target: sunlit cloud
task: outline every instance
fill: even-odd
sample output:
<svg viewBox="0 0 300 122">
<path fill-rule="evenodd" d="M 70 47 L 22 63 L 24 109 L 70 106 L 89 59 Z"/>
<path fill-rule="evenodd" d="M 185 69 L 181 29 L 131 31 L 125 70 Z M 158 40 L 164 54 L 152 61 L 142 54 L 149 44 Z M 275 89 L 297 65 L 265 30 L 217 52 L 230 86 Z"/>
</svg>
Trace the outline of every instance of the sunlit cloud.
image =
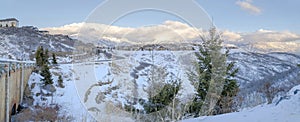
<svg viewBox="0 0 300 122">
<path fill-rule="evenodd" d="M 48 30 L 51 34 L 65 34 L 78 39 L 87 43 L 92 43 L 97 44 L 100 40 L 104 40 L 113 44 L 146 44 L 173 43 L 186 43 L 193 42 L 200 39 L 200 36 L 209 34 L 205 30 L 193 28 L 187 24 L 175 21 L 166 21 L 161 24 L 157 25 L 134 28 L 114 26 L 107 25 L 103 24 L 91 23 L 76 23 L 59 27 L 44 28 L 44 30 Z M 249 45 L 255 47 L 256 49 L 278 51 L 295 51 L 300 49 L 300 35 L 289 31 L 278 31 L 261 29 L 254 32 L 236 32 L 228 30 L 217 30 L 222 34 L 222 38 L 226 44 L 241 45 Z"/>
<path fill-rule="evenodd" d="M 236 2 L 237 5 L 244 10 L 253 14 L 261 14 L 262 10 L 261 9 L 257 7 L 252 4 L 252 0 L 240 1 L 240 0 Z"/>
<path fill-rule="evenodd" d="M 300 39 L 300 36 L 297 34 L 287 31 L 276 31 L 260 29 L 261 30 L 255 31 L 257 32 L 250 33 L 243 35 L 243 39 L 246 41 L 250 41 L 265 42 L 285 42 L 292 41 Z"/>
<path fill-rule="evenodd" d="M 164 23 L 157 25 L 149 26 L 134 28 L 114 26 L 107 25 L 103 24 L 91 23 L 76 23 L 58 27 L 44 28 L 44 30 L 48 30 L 51 34 L 64 34 L 83 39 L 82 41 L 98 41 L 102 39 L 109 39 L 120 42 L 125 41 L 136 43 L 143 42 L 163 41 L 172 42 L 178 42 L 187 41 L 185 42 L 196 40 L 202 35 L 206 34 L 204 30 L 193 28 L 187 24 L 176 21 L 165 21 Z M 229 41 L 259 42 L 284 42 L 289 41 L 296 40 L 300 39 L 300 35 L 289 31 L 277 31 L 260 29 L 260 30 L 254 32 L 242 33 L 235 32 L 227 30 L 219 30 L 222 34 L 223 39 Z"/>
<path fill-rule="evenodd" d="M 201 33 L 201 30 L 191 27 L 187 24 L 175 21 L 165 21 L 164 23 L 157 25 L 149 26 L 134 28 L 111 26 L 102 24 L 90 23 L 76 23 L 60 27 L 48 28 L 43 28 L 53 34 L 66 34 L 79 39 L 86 42 L 95 42 L 103 39 L 112 41 L 117 42 L 126 42 L 134 44 L 145 43 L 154 43 L 177 42 L 188 42 L 199 39 Z"/>
</svg>

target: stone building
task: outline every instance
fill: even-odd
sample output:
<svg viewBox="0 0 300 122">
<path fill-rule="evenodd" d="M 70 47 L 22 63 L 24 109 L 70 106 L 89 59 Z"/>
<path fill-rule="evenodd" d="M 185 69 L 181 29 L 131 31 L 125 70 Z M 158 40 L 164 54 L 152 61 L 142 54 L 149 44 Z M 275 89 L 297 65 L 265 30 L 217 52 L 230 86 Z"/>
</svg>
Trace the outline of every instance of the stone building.
<svg viewBox="0 0 300 122">
<path fill-rule="evenodd" d="M 17 19 L 13 18 L 10 18 L 6 19 L 0 20 L 0 27 L 18 27 L 19 23 L 19 21 Z"/>
</svg>

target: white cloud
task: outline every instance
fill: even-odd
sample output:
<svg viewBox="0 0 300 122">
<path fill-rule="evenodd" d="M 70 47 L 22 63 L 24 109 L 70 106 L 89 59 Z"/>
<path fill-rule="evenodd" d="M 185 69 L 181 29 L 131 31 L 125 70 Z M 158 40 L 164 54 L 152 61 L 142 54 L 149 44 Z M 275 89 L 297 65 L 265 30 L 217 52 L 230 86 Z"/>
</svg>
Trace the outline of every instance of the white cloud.
<svg viewBox="0 0 300 122">
<path fill-rule="evenodd" d="M 241 33 L 229 32 L 228 36 L 233 38 L 237 36 L 236 40 L 230 40 L 226 43 L 229 43 L 242 46 L 240 47 L 249 51 L 269 52 L 289 52 L 300 53 L 300 35 L 287 31 L 276 31 L 260 29 L 259 31 L 248 33 Z"/>
<path fill-rule="evenodd" d="M 240 1 L 240 0 L 235 3 L 242 8 L 242 9 L 247 11 L 253 14 L 259 14 L 263 11 L 261 9 L 251 4 L 252 2 L 252 0 Z"/>
<path fill-rule="evenodd" d="M 87 23 L 76 23 L 59 27 L 47 28 L 43 28 L 53 34 L 64 34 L 72 36 L 78 36 L 81 40 L 86 41 L 97 41 L 101 39 L 111 39 L 117 41 L 127 41 L 135 43 L 144 42 L 149 42 L 158 41 L 165 42 L 163 41 L 172 42 L 187 42 L 192 40 L 199 39 L 199 36 L 206 33 L 202 30 L 194 28 L 184 23 L 179 22 L 175 21 L 165 21 L 164 23 L 157 25 L 143 27 L 133 28 L 104 25 L 105 24 Z M 233 42 L 235 41 L 254 42 L 282 42 L 291 41 L 295 40 L 300 39 L 300 35 L 287 31 L 275 31 L 261 29 L 255 32 L 245 33 L 240 33 L 234 32 L 227 30 L 220 30 L 222 34 L 223 39 Z"/>
<path fill-rule="evenodd" d="M 242 38 L 242 36 L 238 33 L 226 30 L 222 32 L 222 36 L 224 40 L 233 41 L 240 41 Z"/>
<path fill-rule="evenodd" d="M 187 24 L 175 21 L 165 21 L 163 24 L 136 28 L 129 28 L 114 26 L 110 26 L 102 24 L 90 23 L 77 23 L 55 28 L 43 28 L 53 34 L 64 34 L 76 36 L 81 40 L 88 42 L 94 42 L 103 39 L 108 39 L 112 40 L 116 42 L 129 42 L 134 44 L 145 43 L 153 43 L 176 42 L 188 42 L 192 40 L 196 40 L 199 36 L 200 30 L 191 27 Z"/>
<path fill-rule="evenodd" d="M 251 51 L 268 52 L 288 52 L 295 53 L 299 54 L 300 52 L 300 43 L 298 42 L 293 41 L 291 42 L 260 42 L 252 43 L 249 45 L 248 46 L 249 49 L 247 50 Z"/>
<path fill-rule="evenodd" d="M 292 41 L 300 39 L 300 36 L 297 34 L 287 31 L 280 31 L 282 32 L 277 31 L 265 30 L 261 29 L 257 31 L 252 33 L 244 34 L 243 37 L 244 40 L 250 42 L 254 42 L 252 41 L 259 42 L 285 42 Z"/>
<path fill-rule="evenodd" d="M 92 23 L 76 23 L 60 27 L 50 28 L 43 28 L 53 34 L 65 34 L 69 35 L 73 37 L 77 36 L 81 40 L 87 42 L 97 43 L 99 40 L 103 39 L 111 41 L 117 43 L 142 44 L 157 43 L 175 43 L 190 42 L 199 39 L 199 35 L 203 35 L 208 33 L 202 30 L 196 29 L 184 23 L 179 22 L 175 21 L 165 21 L 164 23 L 157 25 L 144 27 L 134 28 L 129 28 Z M 249 44 L 253 45 L 257 48 L 265 50 L 278 50 L 278 51 L 286 49 L 288 51 L 293 50 L 300 49 L 300 41 L 295 41 L 300 39 L 300 35 L 287 31 L 274 31 L 261 29 L 255 32 L 243 33 L 234 32 L 227 30 L 219 30 L 222 34 L 222 39 L 224 39 L 226 44 L 230 44 L 241 45 Z"/>
</svg>

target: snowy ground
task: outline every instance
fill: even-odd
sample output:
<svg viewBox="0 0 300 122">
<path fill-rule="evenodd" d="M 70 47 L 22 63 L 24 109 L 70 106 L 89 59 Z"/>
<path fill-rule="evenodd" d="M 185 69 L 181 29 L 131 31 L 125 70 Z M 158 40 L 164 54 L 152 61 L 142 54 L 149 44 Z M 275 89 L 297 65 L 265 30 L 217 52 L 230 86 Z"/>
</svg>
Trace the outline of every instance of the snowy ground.
<svg viewBox="0 0 300 122">
<path fill-rule="evenodd" d="M 36 84 L 34 88 L 32 89 L 34 101 L 34 105 L 47 106 L 57 104 L 62 107 L 59 112 L 62 115 L 73 117 L 75 121 L 91 120 L 106 121 L 117 121 L 121 120 L 126 121 L 133 121 L 131 118 L 131 114 L 124 110 L 123 109 L 124 105 L 130 101 L 136 99 L 143 99 L 147 100 L 148 97 L 147 90 L 150 84 L 150 74 L 158 75 L 159 81 L 156 82 L 161 85 L 164 83 L 172 82 L 175 80 L 182 80 L 187 81 L 185 74 L 181 68 L 185 68 L 182 64 L 188 63 L 184 60 L 173 60 L 186 53 L 187 52 L 177 52 L 175 53 L 167 51 L 155 52 L 153 55 L 151 51 L 137 52 L 131 52 L 121 51 L 111 60 L 105 59 L 98 59 L 95 61 L 90 61 L 81 63 L 67 64 L 61 64 L 51 69 L 54 83 L 56 90 L 52 96 L 36 95 L 40 93 L 46 94 L 50 92 L 41 88 L 42 83 L 40 81 L 42 77 L 35 73 L 30 76 L 29 85 Z M 188 83 L 184 82 L 182 85 L 184 86 L 178 97 L 184 98 L 185 95 L 193 93 L 192 86 Z M 62 75 L 64 82 L 65 88 L 59 88 L 57 85 L 58 75 Z M 142 106 L 138 103 L 134 105 L 136 108 L 143 109 Z M 155 73 L 151 72 L 153 67 L 155 67 Z"/>
<path fill-rule="evenodd" d="M 297 86 L 291 89 L 286 97 L 286 99 L 282 99 L 277 105 L 276 103 L 267 105 L 261 105 L 250 109 L 239 112 L 232 113 L 214 116 L 209 116 L 201 117 L 194 119 L 190 119 L 182 121 L 183 122 L 300 122 L 300 85 Z"/>
<path fill-rule="evenodd" d="M 96 83 L 94 82 L 89 83 L 87 82 L 78 82 L 79 78 L 75 83 L 72 78 L 76 79 L 76 76 L 80 74 L 84 76 L 85 80 L 83 81 L 95 81 L 98 78 L 104 77 L 108 70 L 99 70 L 102 69 L 108 69 L 107 65 L 100 64 L 96 65 L 86 64 L 64 64 L 60 65 L 58 69 L 52 69 L 52 73 L 55 72 L 59 72 L 63 75 L 65 88 L 60 88 L 56 87 L 56 91 L 53 99 L 49 97 L 48 101 L 37 101 L 41 98 L 35 97 L 35 104 L 42 104 L 50 105 L 55 103 L 61 106 L 62 108 L 59 113 L 73 117 L 74 121 L 92 121 L 96 117 L 96 120 L 111 121 L 117 121 L 121 120 L 126 121 L 134 121 L 130 118 L 129 114 L 121 110 L 116 106 L 107 102 L 102 103 L 104 104 L 98 104 L 90 99 L 86 102 L 84 102 L 84 98 L 85 94 L 84 90 L 78 90 L 79 87 L 84 88 L 90 88 L 90 84 Z M 238 112 L 214 116 L 202 117 L 194 119 L 183 120 L 183 122 L 196 122 L 200 121 L 207 122 L 270 122 L 300 122 L 300 85 L 291 89 L 287 96 L 283 99 L 277 104 L 275 103 L 267 105 L 260 105 L 256 107 Z M 104 86 L 99 89 L 96 88 L 94 92 L 92 90 L 90 98 L 94 98 L 91 96 L 97 96 L 97 90 L 104 92 L 108 88 L 115 85 L 109 84 L 111 85 Z M 39 81 L 41 77 L 37 74 L 33 74 L 30 78 L 30 84 Z M 96 78 L 94 74 L 87 73 L 86 71 L 95 68 L 96 72 L 103 75 L 97 75 L 97 78 Z M 119 101 L 124 101 L 122 94 L 126 91 L 114 91 L 119 92 L 119 96 L 115 98 Z M 74 72 L 73 68 L 74 65 L 81 66 L 81 72 Z M 35 92 L 39 92 L 41 90 L 36 88 L 32 90 Z M 105 98 L 108 100 L 113 101 L 113 96 L 110 98 Z M 98 116 L 94 116 L 104 112 L 106 114 Z M 56 76 L 54 76 L 54 81 L 58 81 Z M 76 75 L 73 77 L 73 72 Z M 93 109 L 90 108 L 97 108 L 97 110 Z M 58 83 L 56 82 L 53 84 L 55 85 Z"/>
<path fill-rule="evenodd" d="M 58 105 L 61 107 L 59 111 L 59 115 L 61 116 L 65 116 L 70 117 L 75 121 L 91 121 L 95 119 L 87 112 L 85 107 L 82 103 L 78 96 L 76 86 L 73 80 L 72 79 L 72 64 L 65 64 L 61 65 L 56 68 L 52 68 L 51 70 L 55 88 L 56 90 L 53 95 L 54 96 L 49 96 L 35 95 L 37 94 L 50 92 L 46 90 L 41 88 L 42 85 L 41 80 L 42 77 L 39 74 L 33 73 L 30 78 L 28 84 L 30 85 L 35 84 L 34 88 L 31 91 L 33 95 L 34 101 L 33 106 L 37 105 L 47 107 L 47 106 Z M 57 83 L 58 78 L 57 74 L 58 74 L 62 75 L 65 87 L 63 88 L 58 87 L 58 81 Z M 42 98 L 46 98 L 46 100 L 42 100 Z"/>
<path fill-rule="evenodd" d="M 36 94 L 42 92 L 47 93 L 48 91 L 42 90 L 38 85 L 33 88 L 34 100 L 35 98 L 34 105 L 50 106 L 57 103 L 61 108 L 59 112 L 62 115 L 70 116 L 76 121 L 92 121 L 96 120 L 101 121 L 133 121 L 131 114 L 122 109 L 131 100 L 135 98 L 141 98 L 147 100 L 147 89 L 150 85 L 151 74 L 155 75 L 159 75 L 159 83 L 163 84 L 179 78 L 182 82 L 182 88 L 179 92 L 178 98 L 182 100 L 187 100 L 186 97 L 194 93 L 193 88 L 188 80 L 185 72 L 191 65 L 191 57 L 187 56 L 192 52 L 172 51 L 174 52 L 164 51 L 156 52 L 144 51 L 142 52 L 138 51 L 134 52 L 128 51 L 121 51 L 117 52 L 114 52 L 112 59 L 105 58 L 96 58 L 91 61 L 71 64 L 61 64 L 51 69 L 52 74 L 56 90 L 53 96 L 43 96 L 46 100 L 41 100 L 41 96 L 36 96 Z M 184 121 L 191 122 L 195 121 L 222 122 L 226 121 L 234 122 L 247 121 L 251 122 L 254 121 L 281 122 L 285 121 L 290 122 L 296 122 L 300 121 L 300 93 L 294 94 L 295 89 L 300 89 L 300 85 L 290 91 L 288 95 L 290 99 L 284 99 L 277 105 L 273 104 L 267 105 L 262 105 L 249 109 L 245 109 L 240 112 L 208 117 L 202 117 L 195 119 L 189 119 Z M 29 82 L 29 86 L 34 83 L 39 84 L 40 82 L 41 76 L 37 74 L 32 74 Z M 57 87 L 58 74 L 63 76 L 65 88 L 61 88 Z M 70 62 L 70 59 L 61 59 L 61 62 Z M 141 105 L 137 104 L 135 106 L 137 108 L 143 109 Z M 153 67 L 156 67 L 155 73 L 151 72 Z M 167 72 L 164 76 L 164 72 Z"/>
<path fill-rule="evenodd" d="M 79 63 L 74 65 L 72 70 L 74 71 L 74 79 L 80 98 L 90 113 L 98 120 L 104 121 L 111 120 L 116 120 L 131 121 L 129 112 L 123 110 L 124 106 L 136 99 L 142 99 L 147 100 L 148 96 L 147 90 L 152 82 L 151 77 L 153 74 L 155 78 L 159 78 L 154 80 L 159 84 L 162 85 L 169 82 L 174 82 L 174 80 L 182 80 L 187 81 L 185 72 L 180 68 L 184 68 L 181 64 L 182 61 L 174 57 L 181 56 L 183 52 L 179 52 L 161 51 L 153 53 L 149 51 L 121 51 L 114 55 L 112 60 L 103 59 L 104 61 Z M 184 82 L 182 85 L 184 86 L 179 97 L 183 98 L 185 95 L 193 93 L 193 87 L 188 83 Z M 142 109 L 144 108 L 138 103 L 134 105 L 137 108 Z M 155 73 L 151 71 L 155 69 Z"/>
</svg>

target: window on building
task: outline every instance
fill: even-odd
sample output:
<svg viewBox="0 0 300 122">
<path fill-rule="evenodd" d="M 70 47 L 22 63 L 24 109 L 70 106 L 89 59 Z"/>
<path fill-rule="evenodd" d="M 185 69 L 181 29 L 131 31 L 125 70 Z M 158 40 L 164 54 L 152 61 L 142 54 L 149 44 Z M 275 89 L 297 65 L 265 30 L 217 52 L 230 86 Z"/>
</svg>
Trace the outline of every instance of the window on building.
<svg viewBox="0 0 300 122">
<path fill-rule="evenodd" d="M 12 27 L 15 27 L 16 24 L 13 22 L 11 24 Z"/>
<path fill-rule="evenodd" d="M 2 27 L 2 24 L 0 24 L 0 27 Z"/>
<path fill-rule="evenodd" d="M 9 27 L 7 23 L 6 26 L 7 27 Z"/>
</svg>

